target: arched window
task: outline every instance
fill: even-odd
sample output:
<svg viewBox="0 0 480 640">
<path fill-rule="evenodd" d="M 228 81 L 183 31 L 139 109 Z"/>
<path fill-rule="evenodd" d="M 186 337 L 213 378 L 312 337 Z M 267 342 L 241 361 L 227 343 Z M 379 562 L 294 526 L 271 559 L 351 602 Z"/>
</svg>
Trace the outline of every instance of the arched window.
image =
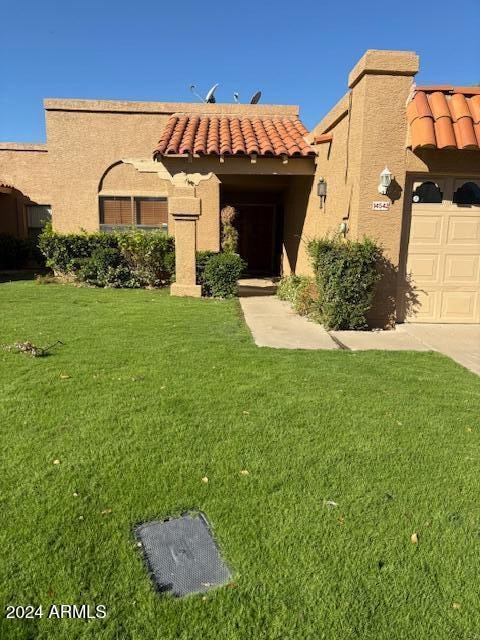
<svg viewBox="0 0 480 640">
<path fill-rule="evenodd" d="M 418 186 L 414 191 L 412 195 L 412 199 L 413 203 L 441 203 L 443 198 L 443 194 L 438 185 L 431 181 L 425 181 Z"/>
<path fill-rule="evenodd" d="M 462 184 L 455 192 L 453 198 L 453 202 L 459 205 L 480 205 L 480 186 L 474 182 L 470 181 Z"/>
</svg>

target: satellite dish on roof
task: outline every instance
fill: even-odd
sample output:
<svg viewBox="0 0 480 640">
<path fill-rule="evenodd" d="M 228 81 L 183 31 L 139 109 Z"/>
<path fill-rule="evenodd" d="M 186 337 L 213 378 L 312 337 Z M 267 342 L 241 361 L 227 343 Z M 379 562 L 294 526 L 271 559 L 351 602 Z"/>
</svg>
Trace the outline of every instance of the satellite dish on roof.
<svg viewBox="0 0 480 640">
<path fill-rule="evenodd" d="M 252 97 L 250 101 L 250 104 L 257 104 L 260 100 L 262 93 L 261 91 L 257 91 Z"/>
<path fill-rule="evenodd" d="M 216 101 L 215 96 L 215 92 L 219 85 L 219 83 L 216 83 L 208 92 L 204 100 L 205 103 L 215 103 Z"/>
<path fill-rule="evenodd" d="M 190 85 L 190 90 L 201 102 L 206 103 L 215 103 L 216 101 L 214 94 L 219 85 L 219 83 L 217 83 L 209 90 L 204 99 L 196 92 L 196 85 Z"/>
<path fill-rule="evenodd" d="M 239 94 L 238 92 L 234 92 L 233 96 L 235 104 L 236 103 L 240 102 L 239 101 Z"/>
</svg>

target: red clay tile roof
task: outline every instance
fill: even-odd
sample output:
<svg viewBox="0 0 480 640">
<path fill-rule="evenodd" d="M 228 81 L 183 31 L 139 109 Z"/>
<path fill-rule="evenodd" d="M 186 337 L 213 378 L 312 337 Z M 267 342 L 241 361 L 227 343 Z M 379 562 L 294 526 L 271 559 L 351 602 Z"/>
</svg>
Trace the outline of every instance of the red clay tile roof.
<svg viewBox="0 0 480 640">
<path fill-rule="evenodd" d="M 420 148 L 455 149 L 480 149 L 480 88 L 472 87 L 425 86 L 416 88 L 407 106 L 407 116 L 410 127 L 411 146 L 413 150 Z"/>
<path fill-rule="evenodd" d="M 303 157 L 315 155 L 315 151 L 303 138 L 308 132 L 298 118 L 282 117 L 245 117 L 176 114 L 171 116 L 165 127 L 163 134 L 154 152 L 154 158 L 160 156 L 192 154 L 197 155 L 245 155 Z"/>
</svg>

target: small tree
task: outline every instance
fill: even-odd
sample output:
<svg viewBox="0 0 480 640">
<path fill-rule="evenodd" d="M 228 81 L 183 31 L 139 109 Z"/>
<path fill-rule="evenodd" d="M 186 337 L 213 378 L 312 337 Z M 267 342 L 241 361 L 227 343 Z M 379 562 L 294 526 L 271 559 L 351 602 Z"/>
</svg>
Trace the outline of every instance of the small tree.
<svg viewBox="0 0 480 640">
<path fill-rule="evenodd" d="M 221 247 L 224 252 L 235 253 L 237 252 L 238 242 L 238 232 L 233 223 L 237 216 L 237 212 L 233 206 L 225 206 L 221 212 L 222 236 Z"/>
</svg>

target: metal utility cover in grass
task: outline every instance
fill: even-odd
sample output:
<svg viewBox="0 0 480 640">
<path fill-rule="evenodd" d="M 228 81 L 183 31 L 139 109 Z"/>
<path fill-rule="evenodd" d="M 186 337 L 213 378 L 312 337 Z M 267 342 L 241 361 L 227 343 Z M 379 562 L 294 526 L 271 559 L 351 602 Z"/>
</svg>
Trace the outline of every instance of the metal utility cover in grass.
<svg viewBox="0 0 480 640">
<path fill-rule="evenodd" d="M 179 597 L 194 593 L 204 592 L 213 587 L 224 585 L 231 579 L 230 571 L 221 558 L 216 544 L 211 534 L 208 523 L 203 513 L 195 514 L 187 514 L 178 518 L 165 521 L 155 521 L 143 524 L 136 528 L 135 533 L 142 545 L 146 561 L 154 582 L 158 590 Z"/>
</svg>

